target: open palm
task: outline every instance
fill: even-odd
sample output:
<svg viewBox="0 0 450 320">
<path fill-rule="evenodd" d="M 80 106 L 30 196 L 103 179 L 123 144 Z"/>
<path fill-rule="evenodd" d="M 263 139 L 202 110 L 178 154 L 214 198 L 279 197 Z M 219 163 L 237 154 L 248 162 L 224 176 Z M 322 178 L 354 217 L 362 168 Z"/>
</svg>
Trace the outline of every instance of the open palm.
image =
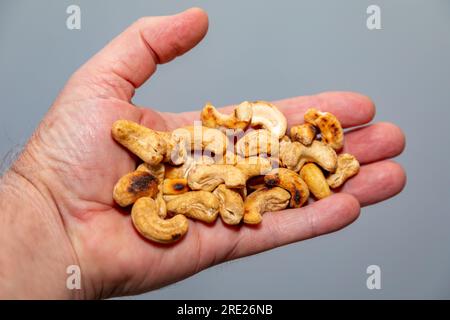
<svg viewBox="0 0 450 320">
<path fill-rule="evenodd" d="M 45 164 L 40 175 L 52 194 L 70 244 L 82 269 L 85 297 L 106 297 L 144 292 L 184 278 L 215 264 L 337 230 L 349 224 L 357 218 L 361 206 L 378 202 L 397 194 L 404 186 L 405 174 L 399 165 L 385 159 L 398 155 L 404 148 L 404 138 L 400 130 L 392 124 L 383 123 L 373 124 L 347 132 L 344 151 L 354 154 L 362 164 L 360 173 L 346 184 L 340 192 L 303 208 L 265 214 L 263 222 L 256 227 L 242 226 L 227 226 L 219 219 L 211 225 L 189 220 L 189 231 L 182 240 L 173 245 L 161 245 L 145 240 L 133 229 L 128 211 L 116 206 L 112 198 L 113 186 L 122 175 L 135 169 L 137 159 L 112 140 L 110 132 L 113 122 L 118 119 L 132 120 L 157 130 L 170 130 L 198 119 L 198 112 L 175 114 L 162 113 L 133 105 L 131 101 L 135 89 L 144 83 L 155 70 L 158 63 L 165 63 L 187 51 L 202 39 L 206 32 L 208 21 L 205 13 L 198 9 L 192 9 L 176 16 L 145 18 L 138 21 L 113 41 L 74 74 L 41 124 L 28 146 Z M 300 123 L 307 108 L 313 107 L 334 113 L 346 128 L 360 126 L 371 121 L 375 113 L 373 103 L 367 98 L 359 94 L 342 92 L 330 92 L 313 96 L 293 98 L 274 102 L 287 116 L 289 124 Z"/>
</svg>

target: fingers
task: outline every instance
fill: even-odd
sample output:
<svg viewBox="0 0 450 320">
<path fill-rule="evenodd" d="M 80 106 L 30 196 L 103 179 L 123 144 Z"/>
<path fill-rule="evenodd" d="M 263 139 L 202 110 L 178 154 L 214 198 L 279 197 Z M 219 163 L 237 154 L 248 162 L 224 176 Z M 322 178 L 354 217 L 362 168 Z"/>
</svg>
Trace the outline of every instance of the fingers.
<svg viewBox="0 0 450 320">
<path fill-rule="evenodd" d="M 358 160 L 362 164 L 373 162 L 393 157 L 399 155 L 404 150 L 405 144 L 405 136 L 400 128 L 390 123 L 378 123 L 362 128 L 356 129 L 345 134 L 345 143 L 343 151 L 354 155 Z"/>
<path fill-rule="evenodd" d="M 323 111 L 327 111 L 336 115 L 346 129 L 348 127 L 363 125 L 371 121 L 375 114 L 375 107 L 372 101 L 367 97 L 357 93 L 347 92 L 327 92 L 316 95 L 297 97 L 272 102 L 284 113 L 288 121 L 289 126 L 303 123 L 303 116 L 306 110 L 313 107 Z M 169 119 L 174 127 L 178 127 L 190 124 L 195 120 L 199 120 L 199 111 L 187 112 L 181 114 L 163 113 L 163 116 L 167 119 Z M 221 112 L 230 113 L 235 106 L 230 106 L 220 109 Z"/>
<path fill-rule="evenodd" d="M 360 208 L 358 201 L 353 196 L 343 193 L 337 194 L 316 202 L 306 207 L 298 209 L 291 209 L 280 212 L 266 213 L 261 224 L 254 227 L 243 226 L 240 230 L 237 240 L 233 243 L 233 247 L 228 249 L 229 253 L 225 259 L 233 259 L 253 254 L 287 244 L 294 242 L 303 240 L 339 230 L 354 221 L 359 216 Z"/>
<path fill-rule="evenodd" d="M 208 26 L 208 19 L 205 12 L 197 8 L 193 8 L 179 14 L 171 16 L 149 17 L 141 18 L 111 42 L 83 66 L 73 77 L 72 84 L 81 85 L 89 85 L 95 89 L 91 94 L 97 93 L 102 96 L 113 97 L 128 100 L 133 96 L 135 88 L 140 86 L 155 72 L 157 64 L 165 63 L 185 53 L 197 44 L 206 34 Z"/>
<path fill-rule="evenodd" d="M 365 206 L 385 200 L 394 196 L 400 192 L 404 187 L 406 183 L 406 175 L 404 169 L 398 164 L 392 161 L 386 160 L 362 166 L 359 173 L 345 183 L 341 190 L 343 192 L 353 195 L 359 202 L 361 206 Z"/>
</svg>

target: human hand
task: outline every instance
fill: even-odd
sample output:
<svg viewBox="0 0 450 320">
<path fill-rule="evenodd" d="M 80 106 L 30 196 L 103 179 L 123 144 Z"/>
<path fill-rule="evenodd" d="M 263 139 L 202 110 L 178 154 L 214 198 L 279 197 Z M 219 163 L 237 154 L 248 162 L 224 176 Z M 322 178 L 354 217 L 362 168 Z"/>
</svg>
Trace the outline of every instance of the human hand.
<svg viewBox="0 0 450 320">
<path fill-rule="evenodd" d="M 262 223 L 256 227 L 224 225 L 219 219 L 213 226 L 190 220 L 189 233 L 175 245 L 161 245 L 145 240 L 133 229 L 128 211 L 117 207 L 112 198 L 112 188 L 121 176 L 135 169 L 136 159 L 114 141 L 110 133 L 113 122 L 119 119 L 128 119 L 157 130 L 171 130 L 190 123 L 198 117 L 199 112 L 165 113 L 135 106 L 130 102 L 135 90 L 155 72 L 157 64 L 165 63 L 184 53 L 196 45 L 207 32 L 208 20 L 206 14 L 198 9 L 191 9 L 175 16 L 143 18 L 136 22 L 84 65 L 72 76 L 18 159 L 2 179 L 0 191 L 0 203 L 4 211 L 0 217 L 0 280 L 3 286 L 0 296 L 8 297 L 67 298 L 98 298 L 141 293 L 182 279 L 213 265 L 287 244 L 335 231 L 349 224 L 359 216 L 360 206 L 373 204 L 391 197 L 401 191 L 405 183 L 405 173 L 399 165 L 385 159 L 398 155 L 404 149 L 404 137 L 400 129 L 391 124 L 379 123 L 352 130 L 346 134 L 344 151 L 356 155 L 362 166 L 359 174 L 347 182 L 340 192 L 303 208 L 265 214 Z M 286 116 L 290 124 L 302 122 L 304 110 L 311 107 L 334 113 L 347 129 L 371 122 L 375 112 L 373 103 L 362 95 L 345 92 L 330 92 L 312 96 L 293 98 L 274 102 Z M 80 291 L 73 292 L 66 288 L 66 268 L 69 264 L 81 266 L 82 286 Z"/>
</svg>

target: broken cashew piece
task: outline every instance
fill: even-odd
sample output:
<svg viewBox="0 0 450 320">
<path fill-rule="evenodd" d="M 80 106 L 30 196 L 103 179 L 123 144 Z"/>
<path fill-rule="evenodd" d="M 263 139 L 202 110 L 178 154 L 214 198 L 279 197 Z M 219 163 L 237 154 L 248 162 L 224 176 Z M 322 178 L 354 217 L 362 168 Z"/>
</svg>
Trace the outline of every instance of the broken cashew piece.
<svg viewBox="0 0 450 320">
<path fill-rule="evenodd" d="M 312 108 L 307 110 L 304 116 L 305 123 L 309 123 L 319 128 L 322 138 L 322 142 L 330 146 L 335 150 L 339 150 L 342 148 L 344 140 L 344 135 L 342 127 L 338 119 L 332 114 L 328 112 L 321 112 L 316 109 Z"/>
<path fill-rule="evenodd" d="M 251 103 L 252 105 L 252 112 L 251 127 L 261 127 L 269 131 L 279 139 L 284 136 L 287 128 L 287 121 L 283 113 L 274 105 L 268 102 L 264 101 L 255 101 Z"/>
<path fill-rule="evenodd" d="M 298 125 L 291 127 L 290 132 L 290 136 L 293 141 L 297 141 L 301 143 L 306 146 L 310 146 L 316 137 L 317 131 L 313 124 L 307 123 L 299 125 Z"/>
<path fill-rule="evenodd" d="M 223 165 L 214 164 L 210 165 L 196 165 L 190 172 L 187 179 L 189 187 L 193 190 L 213 191 L 217 186 L 224 183 L 229 188 L 241 188 L 245 187 L 246 177 L 242 171 L 231 165 Z"/>
<path fill-rule="evenodd" d="M 259 224 L 262 220 L 262 214 L 266 212 L 273 211 L 277 211 L 285 209 L 288 205 L 291 197 L 290 193 L 282 188 L 278 187 L 275 187 L 270 189 L 266 188 L 259 189 L 248 195 L 244 202 L 244 214 L 243 219 L 244 223 L 249 224 Z"/>
<path fill-rule="evenodd" d="M 233 225 L 239 224 L 242 219 L 244 211 L 244 203 L 242 197 L 236 190 L 228 189 L 224 184 L 220 184 L 212 193 L 218 198 L 220 203 L 220 207 L 219 212 L 222 219 L 226 224 Z"/>
<path fill-rule="evenodd" d="M 219 112 L 216 108 L 209 103 L 206 104 L 201 113 L 201 118 L 203 126 L 207 127 L 214 128 L 222 127 L 232 129 L 239 129 L 244 130 L 249 124 L 252 118 L 252 106 L 250 102 L 244 101 L 235 108 L 232 114 L 228 115 L 223 114 Z"/>
<path fill-rule="evenodd" d="M 179 195 L 175 197 L 171 200 L 167 202 L 167 211 L 172 213 L 185 215 L 185 216 L 208 223 L 215 221 L 219 212 L 220 204 L 219 199 L 214 195 L 210 192 L 204 191 L 191 191 L 186 193 Z"/>
<path fill-rule="evenodd" d="M 358 173 L 360 168 L 360 165 L 357 159 L 353 155 L 346 153 L 338 155 L 336 172 L 328 177 L 327 180 L 328 185 L 332 188 L 337 188 L 341 186 L 344 182 Z"/>
<path fill-rule="evenodd" d="M 158 192 L 158 188 L 159 182 L 157 178 L 149 172 L 136 170 L 136 171 L 127 174 L 120 179 L 119 180 L 114 187 L 113 192 L 113 198 L 118 205 L 125 207 L 132 204 L 140 198 L 143 197 L 151 197 L 155 196 Z"/>
<path fill-rule="evenodd" d="M 250 131 L 237 141 L 235 147 L 237 153 L 242 156 L 247 158 L 248 157 L 256 156 L 264 154 L 271 155 L 277 155 L 279 148 L 279 143 L 278 136 L 273 134 L 269 131 L 265 129 L 257 129 L 259 130 Z"/>
<path fill-rule="evenodd" d="M 309 189 L 314 196 L 318 199 L 322 199 L 331 195 L 331 192 L 328 184 L 322 171 L 318 166 L 313 163 L 309 163 L 304 165 L 300 171 L 300 176 L 306 183 Z"/>
<path fill-rule="evenodd" d="M 188 222 L 186 217 L 181 215 L 172 217 L 171 219 L 162 219 L 158 214 L 159 210 L 157 202 L 151 198 L 147 197 L 143 197 L 136 201 L 136 202 L 133 206 L 131 214 L 133 224 L 141 235 L 150 240 L 160 243 L 171 243 L 180 239 L 188 231 Z"/>
<path fill-rule="evenodd" d="M 176 195 L 185 193 L 189 191 L 189 188 L 187 184 L 187 179 L 164 179 L 163 181 L 163 185 L 162 190 L 164 195 Z"/>
<path fill-rule="evenodd" d="M 297 173 L 291 170 L 284 168 L 275 169 L 264 177 L 265 184 L 270 187 L 280 187 L 290 192 L 290 207 L 297 208 L 301 207 L 308 199 L 309 195 L 309 190 L 307 185 Z"/>
</svg>

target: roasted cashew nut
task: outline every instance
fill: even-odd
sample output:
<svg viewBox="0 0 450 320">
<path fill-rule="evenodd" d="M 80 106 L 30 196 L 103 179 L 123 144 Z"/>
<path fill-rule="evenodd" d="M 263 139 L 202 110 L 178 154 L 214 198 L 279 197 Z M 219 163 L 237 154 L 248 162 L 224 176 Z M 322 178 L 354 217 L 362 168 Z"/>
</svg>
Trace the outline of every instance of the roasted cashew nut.
<svg viewBox="0 0 450 320">
<path fill-rule="evenodd" d="M 297 141 L 301 143 L 306 146 L 309 146 L 315 140 L 317 132 L 315 126 L 309 123 L 305 123 L 305 124 L 298 125 L 291 127 L 290 132 L 290 136 L 293 141 Z"/>
<path fill-rule="evenodd" d="M 322 199 L 331 195 L 331 191 L 324 175 L 321 169 L 313 163 L 309 163 L 304 165 L 300 171 L 300 176 L 306 183 L 309 189 L 314 196 L 318 199 Z"/>
<path fill-rule="evenodd" d="M 137 200 L 133 206 L 131 214 L 133 224 L 139 233 L 147 239 L 160 243 L 171 243 L 180 239 L 188 230 L 188 222 L 186 217 L 182 215 L 178 215 L 166 220 L 161 218 L 159 215 L 159 210 L 157 202 L 151 198 L 147 197 L 144 197 Z"/>
<path fill-rule="evenodd" d="M 244 215 L 243 219 L 244 223 L 251 224 L 259 224 L 262 220 L 262 214 L 266 212 L 273 211 L 277 211 L 285 209 L 288 205 L 291 197 L 290 193 L 282 188 L 278 187 L 275 187 L 270 189 L 266 188 L 259 189 L 248 195 L 244 202 Z"/>
<path fill-rule="evenodd" d="M 224 154 L 227 148 L 228 139 L 226 135 L 218 129 L 210 128 L 199 125 L 192 126 L 188 126 L 174 130 L 172 134 L 173 139 L 178 139 L 185 142 L 188 152 L 195 150 L 203 150 L 208 152 L 212 155 L 220 155 Z"/>
<path fill-rule="evenodd" d="M 297 173 L 291 170 L 284 168 L 275 169 L 264 177 L 265 184 L 270 187 L 280 187 L 290 192 L 291 197 L 290 202 L 290 207 L 296 208 L 300 207 L 308 200 L 309 194 L 309 190 L 307 185 Z"/>
<path fill-rule="evenodd" d="M 206 104 L 201 113 L 201 117 L 202 123 L 205 127 L 215 128 L 222 127 L 232 129 L 239 129 L 244 130 L 249 124 L 252 118 L 252 106 L 250 102 L 244 101 L 236 107 L 231 115 L 225 115 L 221 113 L 213 106 L 209 103 Z"/>
<path fill-rule="evenodd" d="M 113 190 L 113 198 L 118 205 L 125 207 L 132 204 L 140 198 L 143 197 L 151 197 L 155 196 L 158 192 L 158 188 L 159 182 L 157 178 L 150 173 L 146 171 L 137 170 L 127 174 L 120 179 L 116 184 Z"/>
<path fill-rule="evenodd" d="M 220 203 L 220 207 L 219 212 L 222 219 L 226 224 L 233 225 L 239 224 L 242 219 L 244 211 L 244 203 L 242 197 L 236 190 L 228 189 L 224 184 L 220 184 L 212 193 L 218 198 Z"/>
<path fill-rule="evenodd" d="M 189 188 L 187 183 L 187 179 L 164 179 L 163 181 L 163 185 L 162 190 L 164 195 L 176 195 L 185 193 L 189 191 Z"/>
<path fill-rule="evenodd" d="M 266 158 L 254 156 L 254 157 L 245 158 L 238 161 L 235 167 L 239 169 L 246 175 L 247 179 L 255 176 L 267 174 L 272 168 L 272 164 L 270 160 Z"/>
<path fill-rule="evenodd" d="M 332 188 L 337 188 L 341 186 L 344 182 L 358 173 L 360 168 L 360 165 L 357 159 L 353 155 L 346 153 L 339 155 L 337 161 L 337 167 L 336 172 L 328 177 L 327 180 L 328 185 Z"/>
<path fill-rule="evenodd" d="M 174 166 L 166 164 L 165 167 L 165 178 L 170 179 L 178 179 L 187 178 L 190 171 L 194 167 L 199 164 L 214 164 L 214 159 L 208 156 L 202 155 L 197 155 L 191 156 L 189 155 L 181 166 Z"/>
<path fill-rule="evenodd" d="M 316 109 L 312 108 L 307 110 L 304 116 L 305 123 L 309 123 L 319 128 L 322 138 L 322 142 L 330 146 L 335 150 L 339 150 L 342 148 L 344 140 L 344 135 L 342 127 L 338 119 L 332 114 L 328 112 L 321 112 Z"/>
<path fill-rule="evenodd" d="M 165 165 L 162 163 L 160 163 L 156 165 L 150 165 L 146 163 L 143 163 L 137 167 L 136 171 L 144 171 L 149 173 L 157 178 L 160 184 L 164 179 L 165 171 Z"/>
<path fill-rule="evenodd" d="M 185 215 L 185 216 L 208 223 L 210 223 L 216 220 L 219 211 L 220 205 L 219 199 L 214 195 L 210 192 L 204 191 L 192 191 L 179 195 L 175 197 L 171 200 L 167 202 L 167 211 L 172 213 Z"/>
<path fill-rule="evenodd" d="M 249 157 L 256 156 L 264 154 L 276 156 L 278 153 L 279 147 L 279 143 L 278 136 L 273 134 L 269 131 L 265 129 L 260 129 L 256 130 L 250 131 L 237 141 L 235 146 L 236 152 L 240 155 L 244 157 Z"/>
<path fill-rule="evenodd" d="M 241 188 L 245 187 L 246 177 L 242 171 L 231 165 L 220 165 L 215 164 L 211 165 L 197 165 L 191 170 L 187 178 L 189 187 L 193 190 L 213 191 L 217 186 L 224 183 L 229 188 Z"/>
<path fill-rule="evenodd" d="M 284 136 L 287 128 L 287 121 L 284 115 L 279 110 L 276 106 L 268 102 L 264 101 L 255 101 L 251 103 L 252 105 L 252 112 L 251 127 L 261 127 L 269 131 L 279 139 Z"/>
</svg>

